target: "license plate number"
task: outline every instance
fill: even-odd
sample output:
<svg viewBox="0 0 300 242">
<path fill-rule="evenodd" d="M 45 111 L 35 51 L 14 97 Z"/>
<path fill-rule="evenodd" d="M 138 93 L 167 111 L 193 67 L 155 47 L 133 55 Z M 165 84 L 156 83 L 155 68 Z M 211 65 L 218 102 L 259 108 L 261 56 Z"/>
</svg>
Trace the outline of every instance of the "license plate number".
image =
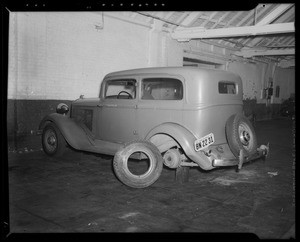
<svg viewBox="0 0 300 242">
<path fill-rule="evenodd" d="M 198 151 L 202 150 L 206 148 L 215 142 L 213 133 L 211 133 L 205 136 L 200 139 L 196 140 L 194 144 L 195 146 L 195 150 Z"/>
</svg>

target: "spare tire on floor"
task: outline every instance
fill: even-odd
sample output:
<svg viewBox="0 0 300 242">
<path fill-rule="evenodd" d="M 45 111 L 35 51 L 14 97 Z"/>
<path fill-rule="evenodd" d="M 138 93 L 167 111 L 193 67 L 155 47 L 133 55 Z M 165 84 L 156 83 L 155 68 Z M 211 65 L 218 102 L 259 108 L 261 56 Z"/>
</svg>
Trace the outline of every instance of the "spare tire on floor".
<svg viewBox="0 0 300 242">
<path fill-rule="evenodd" d="M 257 151 L 257 139 L 255 131 L 251 123 L 245 116 L 240 114 L 235 114 L 237 115 L 233 115 L 227 120 L 226 125 L 225 132 L 226 130 L 226 136 L 228 143 L 229 146 L 233 154 L 238 158 L 240 153 L 240 150 L 243 149 L 245 156 L 249 156 Z"/>
<path fill-rule="evenodd" d="M 157 147 L 152 143 L 148 141 L 134 141 L 126 144 L 116 152 L 113 162 L 113 168 L 116 175 L 121 182 L 130 187 L 137 188 L 144 188 L 149 186 L 155 182 L 159 177 L 162 171 L 163 165 L 163 159 Z"/>
</svg>

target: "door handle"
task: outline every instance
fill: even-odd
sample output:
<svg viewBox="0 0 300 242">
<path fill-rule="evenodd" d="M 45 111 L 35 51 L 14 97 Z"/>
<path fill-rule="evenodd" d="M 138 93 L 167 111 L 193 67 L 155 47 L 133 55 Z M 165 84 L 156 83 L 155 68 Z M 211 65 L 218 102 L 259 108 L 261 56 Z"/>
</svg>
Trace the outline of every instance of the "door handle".
<svg viewBox="0 0 300 242">
<path fill-rule="evenodd" d="M 117 107 L 117 104 L 105 104 L 101 106 L 108 107 Z"/>
</svg>

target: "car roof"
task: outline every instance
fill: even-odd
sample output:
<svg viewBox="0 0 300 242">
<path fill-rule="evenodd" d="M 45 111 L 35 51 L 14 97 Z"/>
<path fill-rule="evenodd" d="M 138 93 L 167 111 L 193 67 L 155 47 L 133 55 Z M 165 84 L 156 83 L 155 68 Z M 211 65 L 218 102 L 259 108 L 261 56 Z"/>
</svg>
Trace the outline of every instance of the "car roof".
<svg viewBox="0 0 300 242">
<path fill-rule="evenodd" d="M 120 71 L 112 72 L 106 75 L 105 78 L 118 77 L 116 76 L 127 75 L 131 75 L 152 74 L 160 74 L 179 75 L 185 77 L 193 75 L 198 76 L 196 75 L 211 74 L 215 75 L 230 74 L 236 76 L 236 75 L 230 72 L 222 70 L 210 69 L 206 68 L 190 67 L 151 67 L 147 68 L 142 68 L 126 70 Z"/>
</svg>

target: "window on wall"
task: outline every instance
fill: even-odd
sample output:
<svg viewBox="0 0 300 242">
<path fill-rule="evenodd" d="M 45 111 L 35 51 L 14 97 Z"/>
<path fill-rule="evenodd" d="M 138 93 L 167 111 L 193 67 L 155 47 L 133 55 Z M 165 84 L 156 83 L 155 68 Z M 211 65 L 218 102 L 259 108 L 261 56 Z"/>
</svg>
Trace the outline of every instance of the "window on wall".
<svg viewBox="0 0 300 242">
<path fill-rule="evenodd" d="M 278 98 L 279 98 L 280 94 L 280 86 L 276 86 L 275 93 L 275 97 Z"/>
</svg>

